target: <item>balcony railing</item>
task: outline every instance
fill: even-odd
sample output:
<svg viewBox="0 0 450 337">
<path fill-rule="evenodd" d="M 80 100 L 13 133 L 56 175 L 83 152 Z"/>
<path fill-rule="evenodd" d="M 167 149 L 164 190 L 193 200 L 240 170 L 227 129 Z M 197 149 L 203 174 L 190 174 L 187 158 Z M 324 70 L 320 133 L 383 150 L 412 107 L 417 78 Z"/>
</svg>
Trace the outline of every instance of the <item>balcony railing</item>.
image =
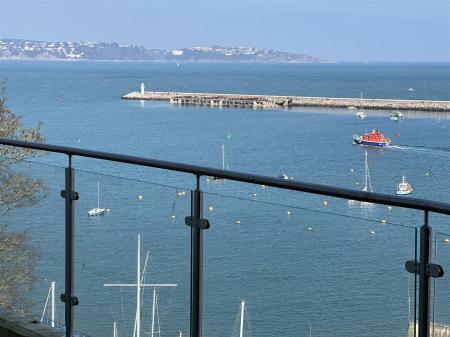
<svg viewBox="0 0 450 337">
<path fill-rule="evenodd" d="M 450 215 L 450 204 L 420 199 L 365 192 L 348 189 L 199 166 L 82 149 L 4 139 L 0 139 L 0 144 L 62 154 L 68 158 L 64 174 L 57 168 L 43 168 L 47 177 L 65 184 L 60 194 L 65 201 L 65 245 L 59 245 L 58 229 L 47 234 L 58 250 L 64 251 L 64 291 L 61 296 L 65 309 L 64 313 L 66 336 L 74 337 L 74 307 L 80 303 L 93 301 L 93 308 L 100 303 L 92 299 L 98 291 L 92 291 L 85 298 L 76 296 L 74 289 L 78 274 L 83 276 L 78 283 L 85 283 L 99 276 L 89 270 L 88 262 L 76 265 L 77 252 L 81 251 L 88 256 L 101 255 L 99 251 L 110 243 L 99 232 L 96 242 L 99 250 L 81 244 L 75 249 L 76 235 L 75 222 L 88 231 L 86 220 L 76 218 L 75 204 L 82 202 L 86 191 L 80 192 L 75 181 L 86 181 L 96 195 L 97 183 L 102 180 L 102 190 L 113 185 L 116 193 L 132 189 L 133 182 L 110 176 L 103 176 L 75 169 L 72 162 L 75 156 L 191 174 L 194 187 L 190 193 L 190 204 L 186 203 L 185 191 L 173 187 L 134 181 L 133 191 L 152 191 L 152 195 L 170 195 L 175 197 L 169 211 L 171 220 L 178 222 L 183 211 L 184 223 L 190 227 L 190 257 L 184 253 L 189 248 L 185 234 L 166 234 L 167 243 L 153 243 L 160 248 L 168 262 L 176 258 L 186 259 L 177 274 L 190 270 L 189 316 L 184 319 L 182 305 L 178 311 L 180 320 L 188 323 L 191 337 L 202 337 L 204 304 L 206 316 L 217 311 L 208 299 L 208 295 L 224 285 L 212 279 L 209 270 L 214 270 L 215 276 L 240 278 L 250 285 L 241 284 L 243 288 L 251 289 L 253 282 L 265 277 L 272 287 L 280 278 L 273 278 L 272 271 L 291 285 L 300 283 L 303 293 L 308 286 L 323 282 L 334 283 L 333 277 L 342 282 L 331 296 L 340 292 L 333 314 L 339 317 L 339 307 L 357 300 L 351 294 L 360 290 L 358 301 L 367 296 L 366 289 L 359 284 L 362 279 L 369 288 L 380 286 L 387 291 L 385 300 L 373 298 L 380 311 L 391 296 L 397 296 L 395 287 L 389 283 L 393 277 L 392 272 L 404 267 L 412 276 L 411 292 L 414 296 L 408 300 L 409 305 L 407 323 L 404 328 L 412 336 L 426 337 L 434 334 L 433 327 L 439 328 L 449 322 L 434 322 L 445 319 L 435 313 L 435 309 L 450 312 L 447 304 L 443 299 L 448 297 L 447 287 L 438 288 L 434 282 L 445 274 L 440 263 L 445 262 L 446 252 L 440 249 L 449 242 L 445 233 L 438 233 L 433 237 L 429 218 Z M 378 256 L 363 257 L 361 253 L 365 248 L 360 245 L 352 247 L 350 251 L 330 249 L 322 257 L 320 248 L 305 241 L 301 252 L 297 252 L 293 239 L 298 233 L 298 227 L 290 228 L 297 213 L 301 214 L 305 232 L 316 233 L 316 228 L 307 222 L 321 223 L 322 242 L 332 246 L 339 242 L 345 245 L 350 236 L 342 229 L 333 227 L 332 216 L 344 217 L 353 231 L 361 229 L 373 236 L 378 235 L 374 222 L 392 226 L 390 232 L 384 232 L 387 238 L 405 236 L 411 240 L 411 245 L 398 246 L 398 241 L 384 241 Z M 256 200 L 257 193 L 253 191 L 251 198 L 233 197 L 202 191 L 204 184 L 223 183 L 223 181 L 246 183 L 260 194 L 270 188 L 288 191 L 293 198 L 301 192 L 312 197 L 300 207 L 297 198 L 294 204 Z M 421 222 L 420 227 L 406 226 L 382 219 L 376 221 L 361 217 L 357 210 L 338 213 L 329 203 L 341 205 L 339 200 L 360 205 L 384 205 L 414 212 L 408 219 Z M 166 205 L 158 198 L 153 198 L 147 215 L 141 210 L 131 215 L 138 221 L 147 222 L 156 227 L 166 221 L 159 216 Z M 214 234 L 214 226 L 249 223 L 254 225 L 250 231 L 222 226 L 221 237 L 214 238 L 215 246 L 207 249 L 219 251 L 216 255 L 204 256 L 204 232 Z M 251 269 L 246 258 L 258 259 L 273 258 L 275 266 L 259 262 L 269 270 L 262 273 L 256 269 Z M 327 210 L 314 210 L 308 204 L 318 196 L 327 197 L 321 203 Z M 107 275 L 112 267 L 122 268 L 123 260 L 116 264 L 107 262 L 102 272 Z M 262 237 L 255 227 L 259 224 L 265 226 L 272 237 Z M 134 324 L 134 335 L 138 337 L 141 317 L 137 312 Z M 50 205 L 55 216 L 62 217 L 62 207 L 54 203 Z M 331 259 L 327 270 L 320 270 L 316 261 Z M 280 292 L 279 296 L 288 301 L 296 289 Z M 315 303 L 322 301 L 327 302 L 327 298 L 311 292 L 311 300 L 316 297 Z M 229 252 L 241 250 L 239 258 L 227 259 Z M 122 285 L 145 291 L 145 287 L 140 284 Z M 79 320 L 95 319 L 80 311 Z M 321 311 L 325 307 L 311 305 L 311 311 Z M 143 193 L 136 195 L 137 200 L 144 201 L 147 196 Z M 130 200 L 125 212 L 135 212 Z M 242 322 L 245 315 L 242 308 L 240 332 L 244 329 Z M 274 316 L 266 312 L 262 321 Z M 301 271 L 300 280 L 295 272 L 296 268 Z M 214 286 L 204 283 L 205 276 Z M 164 232 L 168 229 L 162 225 L 158 230 Z M 152 337 L 156 333 L 152 319 Z M 137 280 L 143 276 L 139 267 Z M 210 317 L 211 321 L 218 322 L 218 317 Z M 264 249 L 255 250 L 256 243 Z M 259 282 L 261 288 L 264 293 L 264 283 Z M 216 209 L 225 203 L 227 208 Z M 347 316 L 339 319 L 345 323 Z M 103 283 L 110 285 L 117 280 Z M 284 256 L 284 250 L 292 255 Z M 277 217 L 284 213 L 283 220 Z M 139 290 L 136 299 L 142 296 Z M 441 222 L 449 221 L 445 216 Z M 294 325 L 285 327 L 293 330 Z M 153 289 L 160 288 L 153 283 Z M 309 324 L 302 322 L 303 328 Z M 113 208 L 111 216 L 116 215 Z M 285 241 L 286 247 L 280 246 Z M 241 263 L 242 269 L 236 268 Z M 419 221 L 418 212 L 422 214 Z"/>
</svg>

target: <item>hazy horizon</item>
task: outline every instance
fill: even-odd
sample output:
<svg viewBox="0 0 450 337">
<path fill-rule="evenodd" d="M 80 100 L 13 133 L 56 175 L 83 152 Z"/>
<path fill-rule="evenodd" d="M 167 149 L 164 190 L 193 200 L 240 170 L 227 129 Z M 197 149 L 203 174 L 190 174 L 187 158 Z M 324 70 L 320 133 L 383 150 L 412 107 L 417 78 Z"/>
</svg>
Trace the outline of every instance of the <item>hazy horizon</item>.
<svg viewBox="0 0 450 337">
<path fill-rule="evenodd" d="M 86 0 L 0 0 L 0 38 L 39 40 L 44 41 L 96 41 L 113 42 L 169 50 L 194 46 L 207 46 L 256 47 L 296 53 L 302 53 L 320 58 L 342 62 L 450 62 L 450 2 L 443 0 L 344 0 L 337 3 L 332 0 L 231 0 L 227 1 L 219 0 L 157 0 L 153 1 L 135 0 L 94 0 L 90 2 Z"/>
</svg>

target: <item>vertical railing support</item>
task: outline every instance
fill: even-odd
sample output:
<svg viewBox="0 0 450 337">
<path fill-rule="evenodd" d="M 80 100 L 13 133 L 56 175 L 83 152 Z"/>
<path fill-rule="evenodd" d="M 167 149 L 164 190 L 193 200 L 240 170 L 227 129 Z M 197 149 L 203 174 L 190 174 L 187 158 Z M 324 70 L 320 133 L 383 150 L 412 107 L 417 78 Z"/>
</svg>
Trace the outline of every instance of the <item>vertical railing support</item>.
<svg viewBox="0 0 450 337">
<path fill-rule="evenodd" d="M 430 276 L 427 270 L 430 262 L 431 248 L 431 234 L 432 230 L 428 223 L 428 211 L 424 211 L 424 225 L 420 229 L 420 250 L 419 273 L 419 327 L 418 331 L 420 337 L 429 337 L 429 317 L 430 295 Z"/>
<path fill-rule="evenodd" d="M 74 171 L 72 167 L 71 157 L 69 154 L 69 162 L 68 166 L 65 170 L 65 189 L 61 191 L 61 195 L 65 200 L 65 292 L 60 297 L 65 304 L 65 324 L 66 332 L 65 337 L 73 337 L 73 321 L 74 315 L 73 306 L 78 305 L 78 299 L 73 295 L 74 291 L 73 287 L 74 283 L 74 201 L 79 199 L 78 193 L 73 190 L 74 186 Z"/>
<path fill-rule="evenodd" d="M 203 290 L 203 230 L 210 227 L 208 220 L 202 218 L 203 206 L 203 197 L 200 188 L 200 176 L 196 175 L 196 189 L 191 192 L 191 216 L 185 218 L 186 225 L 191 226 L 191 285 L 190 308 L 190 337 L 202 337 L 202 312 Z"/>
<path fill-rule="evenodd" d="M 420 230 L 420 254 L 419 261 L 410 261 L 406 262 L 406 270 L 419 276 L 419 307 L 418 330 L 418 337 L 429 337 L 430 333 L 430 291 L 431 277 L 438 278 L 443 276 L 444 272 L 441 266 L 436 264 L 431 263 L 432 231 L 431 225 L 429 227 L 428 211 L 424 211 L 424 223 Z"/>
</svg>

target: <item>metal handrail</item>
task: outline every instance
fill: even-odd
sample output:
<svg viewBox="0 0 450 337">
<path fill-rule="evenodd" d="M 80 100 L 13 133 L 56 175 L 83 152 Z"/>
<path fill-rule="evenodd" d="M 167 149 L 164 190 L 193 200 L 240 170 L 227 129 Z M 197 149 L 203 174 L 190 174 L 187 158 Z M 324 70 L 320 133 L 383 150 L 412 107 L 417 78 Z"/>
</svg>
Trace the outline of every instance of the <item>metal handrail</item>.
<svg viewBox="0 0 450 337">
<path fill-rule="evenodd" d="M 74 190 L 74 172 L 71 162 L 72 156 L 77 156 L 130 164 L 188 173 L 196 175 L 196 189 L 192 191 L 191 204 L 191 216 L 186 218 L 186 224 L 191 227 L 191 284 L 190 337 L 202 337 L 202 303 L 203 289 L 202 285 L 203 273 L 203 230 L 209 228 L 208 220 L 202 218 L 202 194 L 200 188 L 200 176 L 208 176 L 254 184 L 264 185 L 284 189 L 378 204 L 383 204 L 424 211 L 424 223 L 420 230 L 420 260 L 415 256 L 415 260 L 407 261 L 405 265 L 407 271 L 415 275 L 415 280 L 419 275 L 419 320 L 418 331 L 420 337 L 429 337 L 430 299 L 430 279 L 442 277 L 445 273 L 442 267 L 431 262 L 430 254 L 432 245 L 431 227 L 428 222 L 428 213 L 432 212 L 450 215 L 450 204 L 415 198 L 407 198 L 383 194 L 359 191 L 324 185 L 295 181 L 287 181 L 282 179 L 265 176 L 160 160 L 53 145 L 36 143 L 0 138 L 0 145 L 11 146 L 64 154 L 69 156 L 68 166 L 65 171 L 65 188 L 60 194 L 65 200 L 65 292 L 61 295 L 61 299 L 65 304 L 65 322 L 66 336 L 73 337 L 73 324 L 74 314 L 73 307 L 79 303 L 73 292 L 74 271 L 73 267 L 74 259 L 74 201 L 78 199 L 78 194 Z M 414 319 L 416 316 L 416 306 L 414 306 Z M 414 335 L 416 335 L 416 325 L 414 325 Z"/>
<path fill-rule="evenodd" d="M 37 143 L 0 138 L 0 144 L 4 145 L 65 154 L 71 156 L 77 156 L 104 160 L 175 171 L 193 174 L 197 176 L 208 176 L 254 184 L 263 185 L 284 189 L 352 200 L 388 205 L 443 214 L 450 215 L 450 204 L 418 198 L 409 198 L 378 193 L 360 191 L 344 188 L 298 181 L 287 181 L 283 179 L 234 171 L 225 170 L 202 166 L 159 160 L 127 155 L 62 146 L 57 145 Z"/>
</svg>

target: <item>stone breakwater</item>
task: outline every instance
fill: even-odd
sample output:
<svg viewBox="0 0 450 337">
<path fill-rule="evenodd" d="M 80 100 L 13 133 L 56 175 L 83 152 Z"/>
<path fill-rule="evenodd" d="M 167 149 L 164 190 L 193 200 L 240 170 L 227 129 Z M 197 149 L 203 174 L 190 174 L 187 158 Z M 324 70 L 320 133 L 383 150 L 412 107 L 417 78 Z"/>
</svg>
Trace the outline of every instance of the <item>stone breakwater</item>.
<svg viewBox="0 0 450 337">
<path fill-rule="evenodd" d="M 168 101 L 174 105 L 190 105 L 220 107 L 272 108 L 281 107 L 309 107 L 338 108 L 361 107 L 364 109 L 389 110 L 431 111 L 434 112 L 450 112 L 450 101 L 414 100 L 380 99 L 339 98 L 321 97 L 283 96 L 255 95 L 208 93 L 159 92 L 132 92 L 122 97 L 122 99 Z"/>
</svg>

